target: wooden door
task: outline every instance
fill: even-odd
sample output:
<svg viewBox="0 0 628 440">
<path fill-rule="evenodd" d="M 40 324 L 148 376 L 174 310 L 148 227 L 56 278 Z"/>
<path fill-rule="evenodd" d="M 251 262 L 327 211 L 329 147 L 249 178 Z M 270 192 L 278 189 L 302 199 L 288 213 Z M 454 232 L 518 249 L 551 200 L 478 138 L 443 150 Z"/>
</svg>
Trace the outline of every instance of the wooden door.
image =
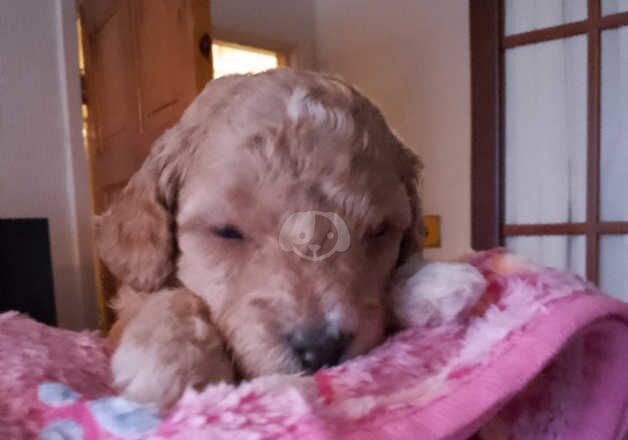
<svg viewBox="0 0 628 440">
<path fill-rule="evenodd" d="M 167 128 L 172 125 L 211 77 L 211 55 L 209 33 L 209 0 L 81 0 L 78 5 L 82 29 L 82 43 L 84 48 L 86 101 L 88 110 L 88 134 L 87 151 L 89 159 L 95 214 L 106 210 L 113 196 L 124 187 L 131 175 L 138 169 L 145 158 L 153 141 Z M 100 267 L 102 324 L 107 327 L 111 317 L 105 305 L 115 293 L 117 283 L 104 267 Z"/>
</svg>

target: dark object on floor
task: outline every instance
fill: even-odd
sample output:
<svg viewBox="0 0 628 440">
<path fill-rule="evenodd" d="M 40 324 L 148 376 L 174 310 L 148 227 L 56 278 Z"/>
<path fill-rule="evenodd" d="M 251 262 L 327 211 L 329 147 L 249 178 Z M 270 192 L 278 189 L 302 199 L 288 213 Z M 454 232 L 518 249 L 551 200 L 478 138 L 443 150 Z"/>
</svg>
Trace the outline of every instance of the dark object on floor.
<svg viewBox="0 0 628 440">
<path fill-rule="evenodd" d="M 56 318 L 48 224 L 48 219 L 0 219 L 0 312 L 11 310 L 16 310 L 27 314 L 33 318 L 48 325 L 56 325 Z"/>
</svg>

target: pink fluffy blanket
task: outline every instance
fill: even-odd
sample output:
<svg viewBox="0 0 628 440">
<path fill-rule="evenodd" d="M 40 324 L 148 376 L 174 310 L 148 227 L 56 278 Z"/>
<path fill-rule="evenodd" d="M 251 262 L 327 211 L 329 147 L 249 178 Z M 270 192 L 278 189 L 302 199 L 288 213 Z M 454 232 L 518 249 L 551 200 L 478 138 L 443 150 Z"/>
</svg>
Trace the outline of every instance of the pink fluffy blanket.
<svg viewBox="0 0 628 440">
<path fill-rule="evenodd" d="M 217 384 L 199 393 L 189 390 L 173 409 L 165 413 L 115 396 L 110 386 L 109 354 L 103 340 L 96 333 L 77 333 L 47 327 L 14 313 L 0 314 L 0 439 L 110 439 L 114 438 L 243 439 L 329 439 L 333 438 L 464 439 L 478 432 L 481 438 L 552 439 L 622 439 L 628 432 L 628 305 L 598 293 L 595 288 L 573 275 L 555 270 L 526 267 L 515 270 L 501 263 L 506 254 L 496 251 L 474 255 L 470 260 L 485 276 L 489 284 L 483 296 L 459 319 L 437 326 L 414 327 L 395 336 L 367 355 L 309 377 L 275 376 L 261 378 L 235 386 Z"/>
</svg>

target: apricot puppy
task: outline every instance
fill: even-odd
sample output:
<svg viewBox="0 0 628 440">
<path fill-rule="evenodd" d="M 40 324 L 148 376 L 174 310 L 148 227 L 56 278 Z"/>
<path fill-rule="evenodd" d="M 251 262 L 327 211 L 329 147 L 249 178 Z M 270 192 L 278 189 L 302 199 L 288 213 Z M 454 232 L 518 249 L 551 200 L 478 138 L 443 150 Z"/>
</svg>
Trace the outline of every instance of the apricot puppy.
<svg viewBox="0 0 628 440">
<path fill-rule="evenodd" d="M 231 380 L 235 369 L 243 379 L 274 373 L 311 372 L 363 353 L 380 343 L 393 317 L 387 302 L 393 271 L 411 255 L 421 253 L 421 211 L 417 186 L 421 165 L 419 159 L 390 130 L 379 110 L 365 97 L 339 79 L 314 73 L 280 69 L 253 75 L 235 75 L 211 81 L 183 115 L 180 121 L 156 140 L 146 161 L 107 212 L 96 221 L 96 238 L 103 261 L 125 285 L 116 306 L 122 319 L 120 341 L 112 362 L 115 383 L 122 393 L 136 400 L 168 405 L 189 385 L 201 387 L 209 381 Z"/>
</svg>

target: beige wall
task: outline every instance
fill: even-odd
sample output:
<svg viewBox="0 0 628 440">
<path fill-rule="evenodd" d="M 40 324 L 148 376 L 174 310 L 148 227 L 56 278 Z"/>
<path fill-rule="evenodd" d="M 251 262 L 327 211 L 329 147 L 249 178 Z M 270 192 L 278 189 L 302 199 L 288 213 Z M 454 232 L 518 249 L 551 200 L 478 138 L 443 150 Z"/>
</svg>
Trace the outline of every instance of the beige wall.
<svg viewBox="0 0 628 440">
<path fill-rule="evenodd" d="M 269 49 L 289 51 L 292 56 L 292 65 L 310 69 L 314 67 L 314 27 L 313 0 L 211 0 L 212 30 L 213 38 L 233 40 L 240 38 L 245 39 L 240 43 L 265 46 Z"/>
<path fill-rule="evenodd" d="M 442 248 L 427 250 L 430 258 L 447 258 L 468 250 L 470 246 L 470 90 L 468 18 L 468 0 L 400 0 L 378 1 L 352 0 L 315 0 L 315 25 L 317 68 L 339 74 L 356 85 L 382 108 L 390 124 L 403 139 L 422 156 L 425 164 L 424 191 L 425 213 L 442 215 Z"/>
<path fill-rule="evenodd" d="M 82 150 L 79 73 L 77 60 L 74 0 L 20 0 L 0 3 L 0 218 L 43 217 L 49 220 L 53 273 L 58 322 L 63 327 L 75 328 L 94 327 L 97 319 L 91 246 L 89 200 L 85 157 Z"/>
<path fill-rule="evenodd" d="M 424 188 L 425 213 L 442 215 L 442 247 L 427 250 L 428 257 L 447 258 L 467 251 L 470 246 L 470 94 L 468 0 L 341 0 L 212 0 L 213 24 L 218 38 L 231 34 L 244 36 L 252 42 L 269 42 L 293 48 L 301 67 L 313 68 L 339 74 L 356 85 L 382 108 L 390 124 L 406 142 L 421 155 L 425 163 Z"/>
</svg>

